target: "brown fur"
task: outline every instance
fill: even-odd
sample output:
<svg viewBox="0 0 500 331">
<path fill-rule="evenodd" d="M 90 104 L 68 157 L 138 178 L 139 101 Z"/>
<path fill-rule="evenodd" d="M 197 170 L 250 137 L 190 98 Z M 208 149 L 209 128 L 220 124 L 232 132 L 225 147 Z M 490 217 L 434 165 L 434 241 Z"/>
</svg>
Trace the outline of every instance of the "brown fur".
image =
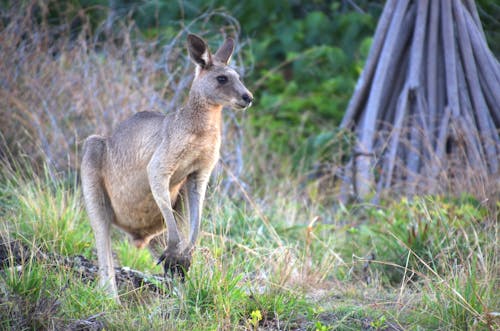
<svg viewBox="0 0 500 331">
<path fill-rule="evenodd" d="M 221 141 L 221 113 L 224 105 L 239 109 L 247 108 L 254 98 L 241 82 L 236 72 L 227 65 L 234 48 L 233 39 L 227 39 L 215 55 L 210 54 L 206 42 L 198 36 L 188 35 L 188 52 L 197 66 L 195 79 L 192 84 L 187 103 L 175 113 L 140 112 L 121 123 L 109 138 L 91 135 L 85 142 L 81 170 L 83 192 L 86 207 L 96 240 L 101 283 L 113 296 L 117 297 L 111 248 L 110 227 L 113 224 L 128 233 L 136 246 L 141 248 L 147 246 L 152 238 L 166 231 L 167 246 L 162 256 L 170 270 L 188 269 L 191 258 L 191 251 L 197 239 L 205 190 L 211 173 L 218 160 Z M 184 212 L 184 219 L 189 221 L 189 238 L 184 238 L 178 229 L 174 213 Z M 186 201 L 182 209 L 176 203 L 181 193 Z M 225 77 L 226 82 L 221 82 L 221 76 Z"/>
</svg>

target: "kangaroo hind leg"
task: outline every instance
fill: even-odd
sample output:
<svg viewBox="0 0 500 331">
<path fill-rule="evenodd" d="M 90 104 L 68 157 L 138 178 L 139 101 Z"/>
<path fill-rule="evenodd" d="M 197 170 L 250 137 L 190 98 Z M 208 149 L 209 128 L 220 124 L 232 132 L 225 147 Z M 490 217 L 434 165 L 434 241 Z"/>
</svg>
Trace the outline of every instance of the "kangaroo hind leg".
<svg viewBox="0 0 500 331">
<path fill-rule="evenodd" d="M 83 195 L 86 208 L 95 237 L 99 267 L 100 285 L 104 288 L 118 301 L 118 295 L 112 256 L 110 231 L 112 222 L 114 218 L 114 214 L 109 197 L 104 186 L 102 175 L 102 168 L 106 153 L 106 145 L 105 138 L 94 135 L 88 138 L 85 142 L 83 150 L 83 155 L 81 167 L 81 175 Z"/>
</svg>

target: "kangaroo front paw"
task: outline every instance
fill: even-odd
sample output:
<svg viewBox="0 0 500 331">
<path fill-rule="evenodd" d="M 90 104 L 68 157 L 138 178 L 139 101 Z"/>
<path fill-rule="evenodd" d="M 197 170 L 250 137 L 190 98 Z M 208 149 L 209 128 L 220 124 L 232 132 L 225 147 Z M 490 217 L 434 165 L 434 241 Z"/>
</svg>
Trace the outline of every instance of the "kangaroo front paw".
<svg viewBox="0 0 500 331">
<path fill-rule="evenodd" d="M 192 256 L 192 250 L 187 250 L 183 252 L 172 252 L 166 249 L 159 259 L 158 264 L 164 262 L 164 269 L 165 275 L 169 274 L 173 277 L 177 276 L 183 281 L 185 280 L 185 276 L 188 271 L 191 264 Z"/>
</svg>

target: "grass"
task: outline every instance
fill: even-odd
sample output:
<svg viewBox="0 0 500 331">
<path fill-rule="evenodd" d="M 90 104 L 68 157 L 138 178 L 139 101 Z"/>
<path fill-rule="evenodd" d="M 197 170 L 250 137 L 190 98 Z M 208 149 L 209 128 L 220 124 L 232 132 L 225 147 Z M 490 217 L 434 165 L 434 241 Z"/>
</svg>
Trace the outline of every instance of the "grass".
<svg viewBox="0 0 500 331">
<path fill-rule="evenodd" d="M 231 201 L 220 194 L 218 185 L 212 188 L 208 198 L 201 240 L 194 255 L 193 266 L 185 283 L 174 282 L 172 290 L 164 295 L 141 289 L 120 288 L 123 306 L 115 305 L 98 287 L 96 281 L 86 279 L 73 270 L 48 258 L 40 258 L 38 252 L 68 256 L 82 255 L 96 261 L 93 238 L 81 201 L 79 186 L 71 180 L 37 175 L 25 169 L 23 176 L 3 166 L 2 171 L 0 203 L 2 207 L 1 241 L 19 240 L 30 249 L 23 262 L 16 262 L 13 252 L 0 271 L 2 329 L 55 329 L 86 324 L 113 329 L 133 327 L 137 329 L 285 329 L 331 330 L 336 329 L 453 329 L 494 329 L 499 326 L 495 316 L 500 303 L 497 294 L 499 288 L 498 229 L 496 222 L 498 215 L 470 197 L 454 199 L 432 196 L 388 202 L 384 206 L 355 205 L 333 211 L 322 210 L 315 222 L 311 220 L 310 211 L 290 202 L 280 210 L 283 192 L 275 192 L 277 206 L 262 202 Z M 160 271 L 147 251 L 134 249 L 120 233 L 115 232 L 113 245 L 118 263 L 153 274 Z"/>
</svg>

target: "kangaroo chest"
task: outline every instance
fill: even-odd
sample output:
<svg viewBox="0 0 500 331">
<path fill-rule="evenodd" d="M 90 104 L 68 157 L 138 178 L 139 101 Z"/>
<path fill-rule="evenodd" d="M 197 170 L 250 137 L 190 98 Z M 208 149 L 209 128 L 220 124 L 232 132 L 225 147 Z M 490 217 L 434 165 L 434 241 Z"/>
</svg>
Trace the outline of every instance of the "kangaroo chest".
<svg viewBox="0 0 500 331">
<path fill-rule="evenodd" d="M 192 138 L 178 155 L 177 161 L 170 182 L 171 185 L 176 185 L 181 182 L 187 177 L 193 173 L 200 172 L 210 173 L 219 159 L 220 147 L 220 136 L 210 136 L 209 138 L 202 136 L 197 136 Z"/>
</svg>

